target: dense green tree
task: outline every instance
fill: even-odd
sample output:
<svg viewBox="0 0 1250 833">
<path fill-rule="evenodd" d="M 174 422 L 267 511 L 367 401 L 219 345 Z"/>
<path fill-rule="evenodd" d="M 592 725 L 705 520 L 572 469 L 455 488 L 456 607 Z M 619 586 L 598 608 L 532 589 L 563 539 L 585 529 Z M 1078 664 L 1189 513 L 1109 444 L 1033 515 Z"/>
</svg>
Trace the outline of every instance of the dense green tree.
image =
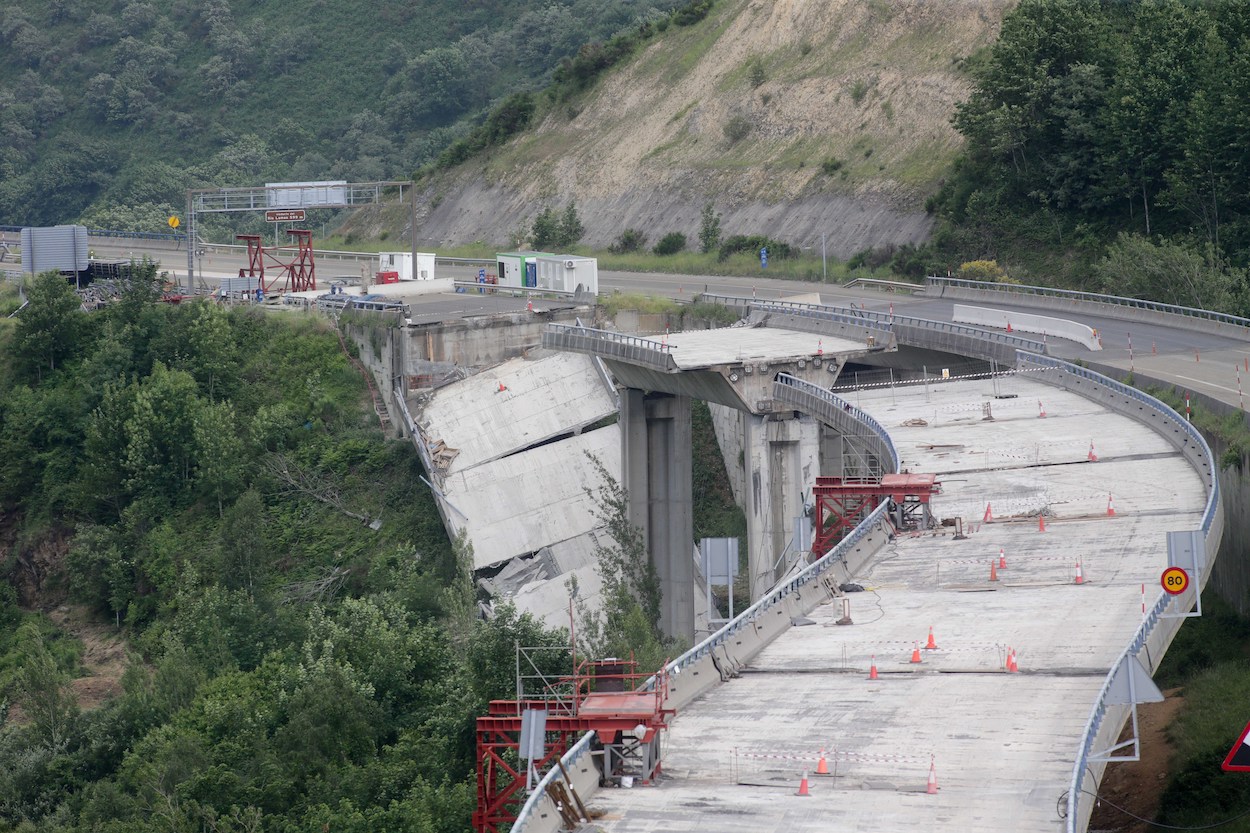
<svg viewBox="0 0 1250 833">
<path fill-rule="evenodd" d="M 140 383 L 135 393 L 132 411 L 124 426 L 125 438 L 123 466 L 126 475 L 125 486 L 130 493 L 175 505 L 185 496 L 193 475 L 196 458 L 195 422 L 203 407 L 194 378 L 187 372 L 167 369 L 164 364 L 157 362 L 151 375 Z"/>
<path fill-rule="evenodd" d="M 704 206 L 702 210 L 699 236 L 701 253 L 707 254 L 717 250 L 720 242 L 721 232 L 721 215 L 715 211 L 713 203 L 709 200 Z"/>
<path fill-rule="evenodd" d="M 37 274 L 27 288 L 28 305 L 19 316 L 11 360 L 29 376 L 40 379 L 44 374 L 55 370 L 63 360 L 75 354 L 86 322 L 80 308 L 81 302 L 65 278 L 56 271 Z"/>
<path fill-rule="evenodd" d="M 1107 250 L 1106 255 L 1096 264 L 1095 273 L 1105 293 L 1130 297 L 1147 297 L 1166 303 L 1203 309 L 1231 309 L 1243 275 L 1228 271 L 1191 246 L 1167 241 L 1154 242 L 1137 235 L 1121 234 Z"/>
<path fill-rule="evenodd" d="M 35 729 L 42 742 L 53 748 L 61 746 L 68 738 L 78 713 L 78 705 L 69 684 L 70 678 L 47 649 L 44 635 L 33 621 L 19 627 L 17 638 L 21 659 L 21 669 L 16 677 L 20 703 L 32 720 Z"/>
</svg>

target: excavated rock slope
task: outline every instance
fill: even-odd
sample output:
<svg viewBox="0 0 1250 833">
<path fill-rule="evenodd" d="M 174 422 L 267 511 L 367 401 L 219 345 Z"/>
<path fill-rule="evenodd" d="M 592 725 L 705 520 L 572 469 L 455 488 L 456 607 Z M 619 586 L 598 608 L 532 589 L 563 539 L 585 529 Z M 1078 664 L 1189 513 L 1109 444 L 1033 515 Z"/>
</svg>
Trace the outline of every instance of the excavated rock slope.
<svg viewBox="0 0 1250 833">
<path fill-rule="evenodd" d="M 923 241 L 932 225 L 923 207 L 961 145 L 949 122 L 955 106 L 970 91 L 960 61 L 993 40 L 1009 3 L 1002 0 L 720 0 L 708 18 L 693 27 L 669 29 L 579 98 L 542 107 L 536 127 L 506 145 L 438 177 L 427 187 L 418 215 L 419 237 L 450 243 L 480 240 L 502 245 L 519 245 L 537 212 L 575 200 L 586 231 L 583 244 L 606 247 L 626 228 L 641 229 L 652 243 L 667 232 L 682 231 L 696 244 L 701 209 L 709 199 L 722 215 L 723 234 L 765 234 L 800 245 L 818 245 L 824 232 L 830 255 L 846 257 L 867 247 Z"/>
</svg>

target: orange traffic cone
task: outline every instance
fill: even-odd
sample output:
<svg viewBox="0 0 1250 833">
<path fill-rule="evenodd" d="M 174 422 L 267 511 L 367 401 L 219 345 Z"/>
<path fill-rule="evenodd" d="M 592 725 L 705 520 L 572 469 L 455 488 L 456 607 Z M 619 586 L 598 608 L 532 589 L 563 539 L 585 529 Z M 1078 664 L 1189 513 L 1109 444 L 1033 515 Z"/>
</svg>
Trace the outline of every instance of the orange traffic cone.
<svg viewBox="0 0 1250 833">
<path fill-rule="evenodd" d="M 1094 444 L 1091 439 L 1087 458 L 1087 462 L 1098 462 L 1098 458 L 1094 450 Z"/>
<path fill-rule="evenodd" d="M 1039 532 L 1046 532 L 1045 519 L 1045 515 L 1039 515 Z"/>
<path fill-rule="evenodd" d="M 991 558 L 990 567 L 990 572 L 988 581 L 995 582 L 999 580 L 997 575 L 996 562 Z"/>
<path fill-rule="evenodd" d="M 1039 398 L 1038 402 L 1039 406 L 1039 418 L 1046 418 L 1047 415 L 1042 402 Z"/>
<path fill-rule="evenodd" d="M 1007 322 L 1006 331 L 1008 333 L 1012 333 L 1013 331 L 1012 325 L 1011 325 L 1010 321 Z"/>
<path fill-rule="evenodd" d="M 1074 584 L 1081 585 L 1086 582 L 1083 575 L 1082 565 L 1079 560 L 1076 564 L 1076 570 Z"/>
<path fill-rule="evenodd" d="M 938 787 L 935 768 L 935 759 L 931 757 L 931 766 L 927 783 L 926 793 L 930 795 L 935 795 L 938 791 Z"/>
<path fill-rule="evenodd" d="M 870 661 L 870 665 L 869 680 L 878 680 L 878 671 L 877 667 L 875 663 L 875 656 L 873 656 Z"/>
<path fill-rule="evenodd" d="M 986 509 L 983 518 L 983 523 L 989 523 L 993 522 L 993 520 L 991 504 L 987 503 Z"/>
<path fill-rule="evenodd" d="M 937 649 L 937 645 L 936 645 L 932 626 L 930 626 L 928 633 L 928 638 L 927 643 L 925 647 L 926 650 L 933 650 Z"/>
<path fill-rule="evenodd" d="M 497 392 L 505 392 L 507 389 L 505 385 L 501 382 L 499 382 L 498 388 Z"/>
<path fill-rule="evenodd" d="M 798 796 L 810 796 L 809 788 L 808 773 L 805 769 L 802 776 L 799 788 L 796 794 Z"/>
<path fill-rule="evenodd" d="M 828 775 L 830 774 L 824 749 L 821 749 L 815 774 L 818 775 Z"/>
<path fill-rule="evenodd" d="M 1006 669 L 1008 673 L 1014 673 L 1018 672 L 1018 665 L 1016 655 L 1014 648 L 1008 648 L 1008 655 L 1006 663 Z"/>
<path fill-rule="evenodd" d="M 823 356 L 823 339 L 818 339 L 818 345 L 817 356 Z"/>
<path fill-rule="evenodd" d="M 527 311 L 532 312 L 533 312 L 533 307 L 532 300 L 527 300 Z"/>
<path fill-rule="evenodd" d="M 1007 567 L 1005 559 L 1004 549 L 1000 546 L 1000 552 L 997 566 L 999 570 L 1004 569 Z"/>
<path fill-rule="evenodd" d="M 920 651 L 918 643 L 916 643 L 909 663 L 918 664 L 922 662 Z"/>
<path fill-rule="evenodd" d="M 1109 495 L 1108 497 L 1107 512 L 1107 516 L 1112 517 L 1116 515 L 1114 507 L 1113 496 Z"/>
</svg>

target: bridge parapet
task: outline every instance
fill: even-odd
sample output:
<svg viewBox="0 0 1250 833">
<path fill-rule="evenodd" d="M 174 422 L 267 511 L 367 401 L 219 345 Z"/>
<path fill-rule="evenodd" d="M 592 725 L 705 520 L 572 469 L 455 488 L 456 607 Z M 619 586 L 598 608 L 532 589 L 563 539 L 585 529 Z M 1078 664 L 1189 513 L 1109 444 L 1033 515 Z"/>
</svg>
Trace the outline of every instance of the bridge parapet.
<svg viewBox="0 0 1250 833">
<path fill-rule="evenodd" d="M 549 324 L 543 334 L 542 344 L 544 348 L 579 352 L 609 358 L 615 358 L 665 372 L 675 372 L 677 367 L 668 345 L 664 342 L 603 330 L 571 325 Z"/>
<path fill-rule="evenodd" d="M 707 293 L 700 297 L 707 301 L 741 309 L 785 314 L 830 326 L 872 327 L 889 332 L 889 343 L 953 353 L 995 362 L 1007 366 L 1014 366 L 1017 349 L 1045 355 L 1047 348 L 1045 343 L 1016 335 L 957 323 L 938 321 L 861 309 L 810 303 L 753 299 Z M 785 327 L 799 326 L 788 319 Z"/>
</svg>

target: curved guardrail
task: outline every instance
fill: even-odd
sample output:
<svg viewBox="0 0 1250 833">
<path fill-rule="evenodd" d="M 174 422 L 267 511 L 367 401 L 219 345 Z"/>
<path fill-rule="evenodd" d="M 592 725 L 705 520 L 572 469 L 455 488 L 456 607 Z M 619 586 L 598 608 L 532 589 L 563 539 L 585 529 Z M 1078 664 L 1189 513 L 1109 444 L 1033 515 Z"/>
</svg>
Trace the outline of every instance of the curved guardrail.
<svg viewBox="0 0 1250 833">
<path fill-rule="evenodd" d="M 796 315 L 863 329 L 875 330 L 884 333 L 891 332 L 890 322 L 868 316 L 858 315 L 858 311 L 846 312 L 825 305 L 780 301 L 752 299 L 715 293 L 700 293 L 700 299 L 715 304 L 785 312 Z"/>
<path fill-rule="evenodd" d="M 1096 792 L 1086 794 L 1084 787 L 1095 745 L 1105 730 L 1118 734 L 1122 720 L 1113 725 L 1105 725 L 1110 705 L 1107 701 L 1113 681 L 1122 667 L 1149 646 L 1166 647 L 1183 620 L 1179 618 L 1164 618 L 1163 613 L 1175 599 L 1161 591 L 1131 640 L 1112 666 L 1093 704 L 1074 766 L 1068 794 L 1066 833 L 1079 833 L 1086 810 L 1092 811 L 1092 800 L 1082 806 L 1082 797 L 1092 797 Z M 1044 356 L 1022 353 L 1018 360 L 1020 366 L 1031 365 L 1039 369 L 1053 371 L 1089 382 L 1150 410 L 1152 416 L 1162 419 L 1183 435 L 1186 444 L 1192 443 L 1204 464 L 1203 478 L 1209 488 L 1200 526 L 1208 564 L 1214 558 L 1222 534 L 1223 520 L 1217 469 L 1210 447 L 1197 429 L 1166 404 L 1147 394 L 1102 375 L 1063 361 Z M 1155 669 L 1154 656 L 1162 657 L 1162 650 L 1148 655 L 1147 668 L 1152 674 Z"/>
<path fill-rule="evenodd" d="M 875 321 L 891 328 L 897 334 L 902 326 L 913 327 L 919 330 L 959 335 L 1027 351 L 1045 353 L 1045 343 L 1015 335 L 965 324 L 937 321 L 862 309 L 857 309 L 850 313 L 841 313 L 864 321 Z M 797 315 L 804 310 L 817 314 L 823 311 L 837 312 L 836 308 L 814 304 L 769 300 L 753 302 L 753 306 L 766 309 L 786 309 Z"/>
<path fill-rule="evenodd" d="M 846 557 L 884 518 L 887 506 L 883 503 L 875 509 L 841 541 L 827 553 L 744 610 L 720 629 L 669 663 L 664 671 L 675 676 L 708 657 L 718 648 L 725 645 L 741 631 L 753 625 L 768 610 L 815 581 L 835 565 L 845 563 Z M 874 419 L 842 398 L 813 384 L 782 374 L 775 383 L 845 414 L 849 414 L 861 420 L 866 429 L 876 435 L 888 452 L 891 471 L 898 471 L 899 457 L 888 432 Z M 547 785 L 562 777 L 558 767 L 553 767 L 544 777 L 520 810 L 512 828 L 513 833 L 524 833 L 538 806 L 545 798 Z M 572 771 L 572 764 L 588 750 L 592 733 L 588 732 L 562 759 L 567 770 Z M 652 677 L 639 686 L 645 690 L 655 686 L 656 678 Z"/>
<path fill-rule="evenodd" d="M 1187 319 L 1197 322 L 1213 322 L 1219 325 L 1241 328 L 1250 334 L 1250 319 L 1229 314 L 1135 298 L 1028 285 L 1007 284 L 931 276 L 925 279 L 930 294 L 939 297 L 949 288 L 1011 296 L 1018 299 L 1038 298 L 1052 300 L 1047 308 L 1073 307 L 1091 304 L 1119 307 L 1126 311 L 1132 310 Z M 1057 304 L 1052 302 L 1069 302 Z"/>
<path fill-rule="evenodd" d="M 774 399 L 793 408 L 806 411 L 847 437 L 869 446 L 876 457 L 891 460 L 896 470 L 900 459 L 890 436 L 883 426 L 870 415 L 828 390 L 810 382 L 782 373 L 774 378 Z"/>
<path fill-rule="evenodd" d="M 564 350 L 618 358 L 666 372 L 676 371 L 676 365 L 670 346 L 662 342 L 616 332 L 570 325 L 548 324 L 543 333 L 542 344 L 543 348 Z"/>
<path fill-rule="evenodd" d="M 763 300 L 704 292 L 700 297 L 712 303 L 783 313 L 861 327 L 876 325 L 888 330 L 903 343 L 914 346 L 948 350 L 962 348 L 969 349 L 978 357 L 1011 363 L 1017 350 L 1045 353 L 1048 347 L 1045 343 L 1016 335 L 963 324 L 925 319 L 861 309 L 844 310 L 830 305 L 773 300 Z M 978 349 L 977 344 L 986 344 L 990 349 Z"/>
</svg>

